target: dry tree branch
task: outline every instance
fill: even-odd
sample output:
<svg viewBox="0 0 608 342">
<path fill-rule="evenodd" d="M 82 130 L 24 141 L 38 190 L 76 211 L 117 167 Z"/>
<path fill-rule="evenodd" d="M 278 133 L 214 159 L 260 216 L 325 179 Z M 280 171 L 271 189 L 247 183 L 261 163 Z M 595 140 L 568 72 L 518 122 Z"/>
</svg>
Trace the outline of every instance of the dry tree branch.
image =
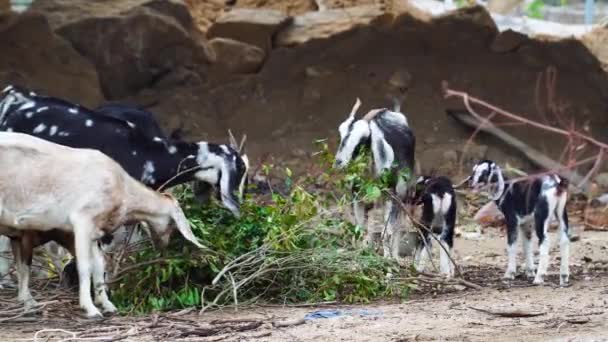
<svg viewBox="0 0 608 342">
<path fill-rule="evenodd" d="M 568 142 L 560 158 L 561 159 L 568 153 L 568 159 L 565 167 L 545 156 L 547 163 L 554 166 L 549 168 L 554 172 L 558 170 L 565 171 L 569 171 L 570 176 L 575 179 L 579 188 L 583 187 L 597 170 L 601 164 L 601 159 L 604 153 L 608 151 L 608 144 L 601 142 L 587 134 L 577 131 L 573 121 L 567 129 L 554 127 L 534 121 L 512 113 L 490 104 L 480 99 L 471 96 L 466 92 L 450 89 L 448 84 L 445 80 L 442 84 L 445 98 L 456 97 L 461 98 L 470 116 L 478 121 L 476 125 L 477 129 L 479 129 L 494 133 L 496 135 L 508 135 L 504 132 L 499 130 L 495 127 L 488 127 L 487 123 L 489 120 L 478 113 L 473 107 L 473 105 L 479 106 L 487 109 L 507 119 L 565 137 Z M 566 121 L 563 117 L 563 113 L 562 106 L 555 104 L 555 96 L 554 91 L 555 75 L 549 72 L 548 79 L 548 83 L 553 84 L 547 86 L 547 90 L 551 109 L 558 118 L 559 123 L 564 125 Z M 586 159 L 582 162 L 577 161 L 577 153 L 581 153 L 587 144 L 597 148 L 597 155 L 591 158 Z M 595 162 L 594 166 L 587 173 L 584 177 L 578 175 L 573 169 L 594 160 Z"/>
</svg>

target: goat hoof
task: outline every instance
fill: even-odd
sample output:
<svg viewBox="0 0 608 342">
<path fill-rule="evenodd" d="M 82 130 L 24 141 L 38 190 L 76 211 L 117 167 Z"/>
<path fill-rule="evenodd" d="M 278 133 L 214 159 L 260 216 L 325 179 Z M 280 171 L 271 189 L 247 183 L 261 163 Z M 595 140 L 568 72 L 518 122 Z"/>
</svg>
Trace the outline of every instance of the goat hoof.
<svg viewBox="0 0 608 342">
<path fill-rule="evenodd" d="M 38 305 L 38 302 L 32 298 L 29 299 L 24 301 L 24 305 L 26 310 L 29 310 L 33 308 Z"/>
<path fill-rule="evenodd" d="M 544 284 L 544 277 L 542 276 L 537 275 L 534 280 L 533 283 L 535 285 L 540 285 Z"/>
<path fill-rule="evenodd" d="M 534 278 L 535 276 L 536 271 L 533 269 L 529 269 L 525 271 L 527 272 L 525 273 L 527 278 L 530 279 Z"/>
<path fill-rule="evenodd" d="M 118 311 L 116 307 L 111 303 L 105 303 L 107 304 L 103 305 L 103 312 L 106 313 L 113 314 L 117 312 Z"/>
<path fill-rule="evenodd" d="M 94 320 L 100 320 L 104 318 L 103 314 L 101 312 L 97 311 L 95 312 L 90 312 L 86 313 L 86 317 L 89 319 Z"/>
<path fill-rule="evenodd" d="M 508 280 L 514 280 L 515 278 L 515 272 L 512 272 L 508 271 L 504 274 L 503 279 Z"/>
<path fill-rule="evenodd" d="M 569 282 L 569 275 L 560 275 L 560 287 L 566 287 L 570 285 Z"/>
</svg>

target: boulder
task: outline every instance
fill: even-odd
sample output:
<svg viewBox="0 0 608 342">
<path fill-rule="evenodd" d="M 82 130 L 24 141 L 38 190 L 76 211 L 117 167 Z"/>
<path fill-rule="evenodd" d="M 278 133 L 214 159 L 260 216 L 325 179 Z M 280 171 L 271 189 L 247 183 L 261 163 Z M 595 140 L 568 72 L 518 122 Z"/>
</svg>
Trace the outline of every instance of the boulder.
<svg viewBox="0 0 608 342">
<path fill-rule="evenodd" d="M 0 0 L 0 14 L 5 13 L 7 13 L 11 11 L 11 4 L 10 0 Z"/>
<path fill-rule="evenodd" d="M 525 41 L 529 39 L 526 35 L 514 31 L 510 29 L 506 30 L 506 31 L 499 33 L 491 45 L 490 48 L 493 52 L 500 53 L 512 52 L 522 45 Z"/>
<path fill-rule="evenodd" d="M 264 9 L 252 9 L 241 8 L 234 9 L 222 15 L 209 29 L 207 33 L 207 38 L 212 39 L 217 37 L 228 38 L 259 47 L 268 53 L 272 47 L 272 42 L 275 34 L 285 27 L 290 24 L 292 18 L 279 11 Z"/>
<path fill-rule="evenodd" d="M 372 5 L 359 6 L 342 9 L 335 9 L 316 12 L 311 12 L 294 17 L 293 23 L 288 27 L 283 30 L 276 36 L 275 43 L 276 46 L 292 46 L 302 44 L 312 40 L 319 39 L 328 38 L 337 34 L 348 31 L 360 26 L 368 25 L 373 21 L 386 15 L 380 6 Z"/>
<path fill-rule="evenodd" d="M 69 40 L 80 53 L 90 59 L 95 65 L 99 74 L 103 91 L 109 99 L 119 98 L 134 94 L 144 88 L 154 86 L 159 79 L 173 79 L 166 76 L 174 72 L 183 73 L 183 69 L 189 69 L 203 77 L 214 56 L 204 42 L 198 38 L 187 8 L 182 2 L 171 0 L 139 0 L 127 1 L 109 0 L 37 0 L 32 6 L 32 11 L 42 11 L 48 15 L 57 33 Z"/>
<path fill-rule="evenodd" d="M 225 69 L 232 73 L 244 74 L 247 73 L 255 73 L 259 71 L 264 62 L 266 55 L 263 49 L 256 46 L 227 38 L 215 38 L 208 42 L 216 55 L 216 65 Z"/>
<path fill-rule="evenodd" d="M 4 51 L 0 56 L 0 88 L 10 83 L 17 84 L 48 95 L 60 97 L 88 106 L 98 105 L 103 100 L 98 75 L 93 64 L 81 55 L 65 40 L 53 32 L 46 18 L 40 14 L 30 13 L 18 14 L 14 13 L 0 16 L 0 51 Z"/>
</svg>

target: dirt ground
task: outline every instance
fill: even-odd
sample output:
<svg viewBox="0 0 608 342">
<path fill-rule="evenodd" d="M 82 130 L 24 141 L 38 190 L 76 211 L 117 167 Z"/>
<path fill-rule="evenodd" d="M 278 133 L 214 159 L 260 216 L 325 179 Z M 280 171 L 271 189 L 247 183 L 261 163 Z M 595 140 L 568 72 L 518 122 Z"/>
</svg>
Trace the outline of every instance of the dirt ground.
<svg viewBox="0 0 608 342">
<path fill-rule="evenodd" d="M 55 302 L 48 306 L 61 306 L 63 314 L 52 315 L 44 310 L 42 318 L 22 317 L 0 323 L 0 341 L 33 340 L 35 332 L 45 329 L 64 329 L 69 332 L 56 333 L 54 341 L 69 337 L 71 331 L 81 338 L 94 336 L 98 341 L 254 341 L 427 341 L 434 340 L 457 341 L 519 341 L 527 340 L 552 341 L 608 341 L 608 232 L 580 231 L 580 239 L 571 245 L 572 286 L 564 288 L 558 286 L 558 250 L 554 243 L 548 280 L 545 286 L 533 286 L 525 279 L 519 278 L 509 284 L 500 279 L 506 265 L 504 236 L 498 228 L 489 228 L 480 236 L 459 237 L 456 241 L 456 259 L 463 271 L 463 278 L 482 286 L 482 291 L 457 287 L 422 293 L 414 292 L 408 301 L 400 303 L 383 302 L 366 305 L 331 305 L 312 307 L 261 306 L 242 308 L 237 312 L 230 309 L 205 313 L 201 316 L 194 312 L 170 313 L 140 317 L 113 317 L 101 322 L 82 319 L 77 311 L 75 294 L 63 299 L 54 298 Z M 167 337 L 168 331 L 183 328 L 203 330 L 223 322 L 247 331 L 219 331 L 209 336 Z M 270 321 L 299 321 L 308 314 L 320 310 L 330 310 L 339 313 L 338 317 L 307 320 L 303 324 L 286 327 L 273 327 Z M 502 309 L 516 309 L 539 316 L 508 318 L 481 311 Z M 5 299 L 15 295 L 13 290 L 0 290 L 0 296 Z M 35 295 L 39 301 L 54 300 L 41 291 Z M 3 312 L 14 306 L 3 299 L 0 303 Z M 51 332 L 38 334 L 38 340 L 52 336 Z M 255 324 L 256 328 L 251 330 L 249 324 Z"/>
</svg>

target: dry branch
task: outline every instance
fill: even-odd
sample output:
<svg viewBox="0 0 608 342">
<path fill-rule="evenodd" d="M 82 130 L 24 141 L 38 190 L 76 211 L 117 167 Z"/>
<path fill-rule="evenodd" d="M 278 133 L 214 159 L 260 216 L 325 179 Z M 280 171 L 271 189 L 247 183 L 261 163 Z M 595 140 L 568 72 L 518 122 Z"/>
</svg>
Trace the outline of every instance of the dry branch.
<svg viewBox="0 0 608 342">
<path fill-rule="evenodd" d="M 515 318 L 522 317 L 532 317 L 544 315 L 546 314 L 546 312 L 540 311 L 530 310 L 526 310 L 519 308 L 503 308 L 487 309 L 469 306 L 471 309 L 489 314 L 496 316 L 505 317 Z"/>
<path fill-rule="evenodd" d="M 459 111 L 455 110 L 447 110 L 447 114 L 463 124 L 470 127 L 475 128 L 492 135 L 523 154 L 530 162 L 544 169 L 553 170 L 563 170 L 564 176 L 578 184 L 584 192 L 588 192 L 591 188 L 585 178 L 575 171 L 569 169 L 565 166 L 548 157 L 522 141 L 516 138 L 489 122 L 483 123 L 470 114 L 468 111 L 464 110 Z"/>
</svg>

